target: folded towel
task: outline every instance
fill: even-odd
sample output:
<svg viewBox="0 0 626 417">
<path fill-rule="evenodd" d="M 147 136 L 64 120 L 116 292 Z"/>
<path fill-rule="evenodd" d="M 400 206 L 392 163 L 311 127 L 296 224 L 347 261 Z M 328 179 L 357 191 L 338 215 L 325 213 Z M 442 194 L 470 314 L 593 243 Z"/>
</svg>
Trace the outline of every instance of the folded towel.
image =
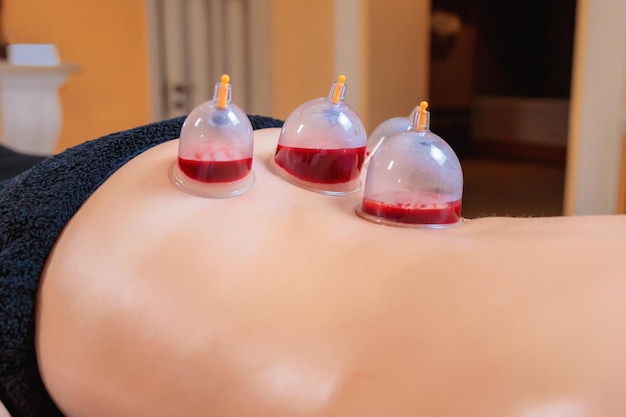
<svg viewBox="0 0 626 417">
<path fill-rule="evenodd" d="M 41 273 L 47 257 L 63 228 L 84 202 L 110 175 L 135 156 L 156 145 L 179 137 L 184 117 L 179 117 L 116 133 L 84 143 L 43 161 L 16 177 L 0 182 L 0 399 L 13 417 L 54 417 L 62 415 L 45 389 L 38 370 L 34 341 L 35 331 L 35 300 Z M 249 116 L 254 129 L 282 126 L 282 121 L 262 116 Z"/>
</svg>

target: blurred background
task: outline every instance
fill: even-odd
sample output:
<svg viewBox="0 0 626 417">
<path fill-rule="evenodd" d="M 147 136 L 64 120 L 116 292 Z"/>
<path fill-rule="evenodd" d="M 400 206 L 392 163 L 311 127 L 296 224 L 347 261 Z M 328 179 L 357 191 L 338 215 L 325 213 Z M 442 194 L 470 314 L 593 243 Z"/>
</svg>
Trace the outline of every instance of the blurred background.
<svg viewBox="0 0 626 417">
<path fill-rule="evenodd" d="M 234 101 L 248 113 L 284 118 L 303 101 L 327 95 L 331 83 L 342 73 L 347 76 L 347 102 L 358 112 L 369 132 L 385 119 L 407 114 L 423 99 L 430 102 L 431 129 L 449 142 L 461 159 L 465 174 L 464 215 L 468 217 L 497 214 L 535 216 L 616 212 L 623 209 L 622 141 L 626 95 L 626 30 L 626 6 L 606 0 L 533 0 L 512 3 L 493 0 L 142 0 L 89 2 L 78 0 L 2 0 L 0 43 L 55 43 L 62 62 L 77 65 L 59 91 L 63 117 L 56 152 L 102 135 L 185 113 L 212 96 L 215 83 L 223 72 L 231 75 Z"/>
</svg>

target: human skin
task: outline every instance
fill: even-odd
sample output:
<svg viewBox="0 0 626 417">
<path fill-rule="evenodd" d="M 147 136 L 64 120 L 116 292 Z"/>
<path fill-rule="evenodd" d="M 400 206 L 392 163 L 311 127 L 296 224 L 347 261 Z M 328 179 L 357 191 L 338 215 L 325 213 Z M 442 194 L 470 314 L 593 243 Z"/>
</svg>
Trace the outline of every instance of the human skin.
<svg viewBox="0 0 626 417">
<path fill-rule="evenodd" d="M 0 401 L 0 417 L 10 417 L 10 415 L 2 403 Z"/>
<path fill-rule="evenodd" d="M 279 129 L 255 131 L 254 187 L 243 195 L 225 199 L 201 198 L 184 193 L 172 185 L 166 172 L 177 157 L 177 140 L 162 144 L 136 157 L 110 177 L 82 206 L 60 236 L 44 270 L 38 296 L 36 344 L 41 373 L 49 392 L 68 417 L 206 416 L 251 417 L 382 417 L 569 417 L 626 416 L 626 381 L 626 255 L 626 219 L 622 216 L 531 218 L 486 218 L 465 221 L 462 225 L 440 230 L 389 227 L 368 222 L 354 214 L 362 194 L 334 197 L 300 189 L 273 175 L 266 165 L 275 148 Z"/>
</svg>

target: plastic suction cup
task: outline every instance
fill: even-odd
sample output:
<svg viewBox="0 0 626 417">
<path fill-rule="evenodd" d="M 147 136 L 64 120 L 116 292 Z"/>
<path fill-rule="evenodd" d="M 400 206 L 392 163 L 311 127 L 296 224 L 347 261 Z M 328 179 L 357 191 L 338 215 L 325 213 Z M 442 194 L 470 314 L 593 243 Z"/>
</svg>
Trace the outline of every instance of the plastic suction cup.
<svg viewBox="0 0 626 417">
<path fill-rule="evenodd" d="M 231 102 L 231 88 L 229 75 L 223 75 L 220 82 L 216 84 L 214 98 L 198 106 L 187 116 L 181 130 L 177 161 L 172 164 L 170 171 L 170 178 L 179 189 L 198 196 L 220 198 L 238 195 L 248 190 L 254 182 L 254 174 L 252 170 L 253 144 L 253 128 L 246 114 L 237 106 Z"/>
<path fill-rule="evenodd" d="M 428 104 L 422 101 L 411 130 L 387 138 L 373 155 L 367 172 L 362 203 L 356 211 L 359 216 L 376 223 L 404 227 L 442 228 L 462 223 L 461 209 L 463 182 L 463 175 L 460 163 L 452 148 L 440 137 L 429 130 L 429 114 L 426 110 Z"/>
<path fill-rule="evenodd" d="M 416 106 L 408 117 L 395 117 L 384 121 L 375 128 L 367 138 L 366 149 L 366 156 L 364 164 L 364 167 L 367 167 L 374 153 L 386 139 L 397 134 L 411 130 L 413 126 L 413 121 L 420 107 Z"/>
<path fill-rule="evenodd" d="M 287 118 L 281 131 L 276 152 L 269 164 L 272 171 L 288 182 L 306 189 L 330 195 L 342 195 L 359 191 L 361 184 L 360 175 L 364 160 L 367 137 L 362 122 L 354 110 L 344 103 L 345 87 L 345 76 L 342 75 L 332 87 L 328 97 L 311 100 L 299 106 Z"/>
</svg>

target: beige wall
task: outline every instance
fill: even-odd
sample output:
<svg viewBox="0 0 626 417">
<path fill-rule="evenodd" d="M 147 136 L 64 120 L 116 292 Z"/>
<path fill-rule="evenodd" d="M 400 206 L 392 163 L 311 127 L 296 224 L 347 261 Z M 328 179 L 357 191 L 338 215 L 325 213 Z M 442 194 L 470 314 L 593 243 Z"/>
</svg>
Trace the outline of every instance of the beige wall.
<svg viewBox="0 0 626 417">
<path fill-rule="evenodd" d="M 369 76 L 368 89 L 368 105 L 369 125 L 371 129 L 383 121 L 392 117 L 409 115 L 413 108 L 423 100 L 428 100 L 428 72 L 430 31 L 429 18 L 424 15 L 430 13 L 430 1 L 426 0 L 417 1 L 411 0 L 369 0 L 368 23 L 370 41 L 368 55 Z"/>
<path fill-rule="evenodd" d="M 334 24 L 333 0 L 273 0 L 271 4 L 272 96 L 272 116 L 284 119 L 299 105 L 308 100 L 326 96 L 332 84 L 339 74 L 335 74 L 334 63 Z"/>
<path fill-rule="evenodd" d="M 149 119 L 148 68 L 144 0 L 104 1 L 64 0 L 4 0 L 4 27 L 9 43 L 53 43 L 57 45 L 62 61 L 74 63 L 80 67 L 79 73 L 73 73 L 61 90 L 60 95 L 63 112 L 63 124 L 57 151 L 108 133 L 147 123 Z"/>
</svg>

